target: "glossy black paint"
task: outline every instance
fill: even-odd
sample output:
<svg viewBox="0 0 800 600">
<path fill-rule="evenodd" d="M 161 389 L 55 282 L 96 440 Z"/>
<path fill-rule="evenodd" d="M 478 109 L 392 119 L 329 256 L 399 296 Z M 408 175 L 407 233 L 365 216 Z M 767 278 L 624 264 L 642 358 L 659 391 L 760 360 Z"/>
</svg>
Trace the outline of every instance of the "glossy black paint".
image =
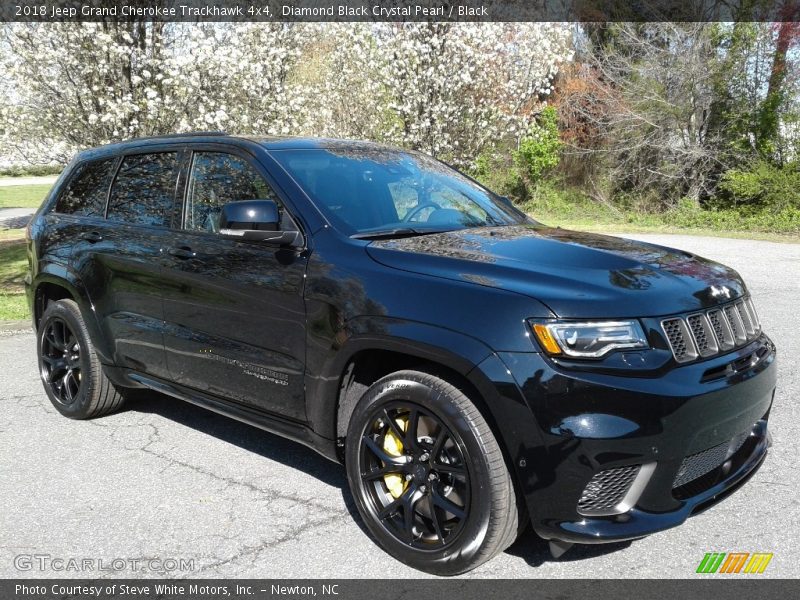
<svg viewBox="0 0 800 600">
<path fill-rule="evenodd" d="M 132 141 L 85 152 L 76 161 L 152 151 L 179 151 L 182 166 L 175 186 L 174 215 L 169 229 L 122 225 L 99 218 L 75 218 L 51 212 L 56 198 L 76 163 L 67 168 L 31 224 L 29 291 L 35 321 L 41 310 L 40 297 L 60 291 L 76 299 L 108 373 L 118 384 L 148 386 L 300 441 L 337 460 L 347 419 L 340 400 L 344 376 L 353 362 L 381 350 L 387 357 L 444 370 L 468 388 L 500 439 L 536 530 L 542 537 L 587 543 L 639 537 L 677 524 L 739 484 L 762 462 L 766 449 L 766 423 L 776 383 L 775 348 L 766 336 L 727 354 L 681 366 L 674 361 L 659 326 L 660 317 L 718 305 L 710 287 L 726 287 L 734 299 L 748 292 L 740 277 L 729 268 L 677 250 L 610 237 L 554 229 L 535 223 L 376 241 L 351 239 L 335 229 L 273 156 L 283 149 L 324 147 L 336 141 L 189 136 Z M 191 151 L 228 152 L 247 159 L 272 187 L 303 239 L 299 247 L 233 240 L 212 233 L 182 230 L 182 211 Z M 547 358 L 530 336 L 530 319 L 639 318 L 652 349 L 611 353 L 602 360 L 580 361 Z M 637 506 L 623 516 L 587 518 L 576 513 L 577 498 L 593 474 L 607 467 L 655 461 L 658 469 Z M 727 475 L 704 492 L 686 500 L 675 499 L 669 488 L 682 458 L 749 429 L 754 434 Z"/>
</svg>

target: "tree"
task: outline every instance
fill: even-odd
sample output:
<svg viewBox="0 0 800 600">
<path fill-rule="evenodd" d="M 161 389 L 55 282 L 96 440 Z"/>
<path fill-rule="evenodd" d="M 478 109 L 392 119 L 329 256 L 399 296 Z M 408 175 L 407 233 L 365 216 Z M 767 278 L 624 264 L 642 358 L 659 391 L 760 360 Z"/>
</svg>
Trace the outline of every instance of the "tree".
<svg viewBox="0 0 800 600">
<path fill-rule="evenodd" d="M 542 99 L 551 93 L 553 80 L 561 65 L 571 57 L 571 39 L 569 27 L 561 24 L 478 24 L 414 23 L 390 26 L 379 32 L 377 46 L 384 60 L 379 73 L 381 83 L 389 96 L 389 107 L 394 117 L 387 137 L 401 145 L 423 151 L 463 166 L 472 164 L 484 148 L 504 139 L 516 139 L 525 132 Z"/>
<path fill-rule="evenodd" d="M 708 127 L 713 114 L 716 48 L 712 42 L 710 25 L 703 23 L 619 23 L 607 25 L 603 47 L 592 47 L 587 57 L 588 86 L 576 87 L 567 104 L 562 98 L 563 110 L 589 131 L 599 133 L 586 144 L 576 137 L 570 150 L 573 154 L 602 157 L 605 177 L 611 192 L 635 192 L 640 195 L 649 195 L 663 206 L 670 206 L 683 196 L 698 200 L 712 193 L 715 183 L 714 173 L 719 170 L 720 133 Z"/>
<path fill-rule="evenodd" d="M 2 64 L 7 85 L 12 88 L 9 102 L 0 113 L 0 127 L 5 133 L 4 142 L 31 158 L 64 160 L 77 148 L 104 143 L 133 135 L 153 133 L 176 127 L 180 118 L 191 106 L 191 79 L 179 69 L 170 51 L 176 38 L 172 24 L 135 22 L 125 23 L 47 24 L 14 24 L 5 26 L 7 53 Z"/>
<path fill-rule="evenodd" d="M 294 133 L 300 126 L 306 95 L 301 88 L 292 86 L 292 73 L 313 28 L 294 24 L 198 25 L 134 21 L 130 22 L 20 24 L 5 25 L 2 63 L 5 104 L 0 108 L 0 129 L 3 145 L 30 161 L 66 161 L 78 149 L 133 137 L 201 129 L 219 129 L 233 127 L 241 131 L 272 134 Z"/>
</svg>

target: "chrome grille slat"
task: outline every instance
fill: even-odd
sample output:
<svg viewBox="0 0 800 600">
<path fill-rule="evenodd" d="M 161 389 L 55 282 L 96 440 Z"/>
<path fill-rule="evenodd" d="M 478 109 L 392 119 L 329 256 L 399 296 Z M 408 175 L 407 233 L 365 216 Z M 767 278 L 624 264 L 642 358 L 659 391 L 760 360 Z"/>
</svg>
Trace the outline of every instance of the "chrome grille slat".
<svg viewBox="0 0 800 600">
<path fill-rule="evenodd" d="M 732 349 L 735 345 L 735 341 L 727 320 L 719 309 L 715 309 L 708 312 L 708 318 L 713 327 L 720 350 L 725 351 Z"/>
<path fill-rule="evenodd" d="M 686 322 L 681 318 L 674 318 L 662 321 L 662 327 L 666 335 L 674 357 L 679 362 L 688 362 L 694 360 L 698 357 L 698 353 Z"/>
<path fill-rule="evenodd" d="M 735 305 L 745 329 L 746 336 L 749 338 L 755 333 L 755 328 L 752 322 L 748 311 L 743 301 L 739 301 Z"/>
<path fill-rule="evenodd" d="M 719 349 L 716 337 L 708 320 L 705 314 L 700 313 L 690 315 L 685 319 L 694 338 L 695 344 L 699 354 L 703 357 L 711 356 L 717 353 Z"/>
<path fill-rule="evenodd" d="M 760 333 L 761 329 L 760 321 L 751 298 L 747 298 L 745 301 L 745 306 L 748 311 L 756 333 Z"/>
<path fill-rule="evenodd" d="M 690 362 L 700 357 L 705 358 L 739 347 L 756 338 L 762 330 L 751 299 L 747 297 L 710 310 L 690 314 L 684 317 L 672 317 L 661 321 L 662 328 L 675 360 L 680 363 Z"/>
<path fill-rule="evenodd" d="M 732 305 L 728 305 L 723 310 L 734 336 L 734 339 L 737 346 L 745 342 L 747 338 L 745 329 L 740 317 L 737 309 Z"/>
</svg>

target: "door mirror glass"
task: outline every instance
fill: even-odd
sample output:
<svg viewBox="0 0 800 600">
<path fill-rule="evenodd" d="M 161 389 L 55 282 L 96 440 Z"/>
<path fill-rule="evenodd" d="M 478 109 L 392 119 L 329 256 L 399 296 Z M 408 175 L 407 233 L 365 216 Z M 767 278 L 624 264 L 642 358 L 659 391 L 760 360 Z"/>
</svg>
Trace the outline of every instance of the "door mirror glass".
<svg viewBox="0 0 800 600">
<path fill-rule="evenodd" d="M 220 227 L 219 232 L 222 236 L 252 241 L 262 241 L 285 245 L 297 245 L 302 244 L 299 231 L 280 231 L 281 216 L 277 205 L 273 200 L 256 199 L 252 200 L 229 202 L 222 207 L 219 223 Z"/>
</svg>

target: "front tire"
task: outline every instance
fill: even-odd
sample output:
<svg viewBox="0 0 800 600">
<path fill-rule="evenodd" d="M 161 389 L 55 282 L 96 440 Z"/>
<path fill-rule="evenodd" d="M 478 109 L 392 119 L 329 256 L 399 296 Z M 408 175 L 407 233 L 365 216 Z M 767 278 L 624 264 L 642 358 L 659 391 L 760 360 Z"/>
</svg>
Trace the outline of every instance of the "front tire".
<svg viewBox="0 0 800 600">
<path fill-rule="evenodd" d="M 515 540 L 520 520 L 513 483 L 497 440 L 480 412 L 464 393 L 439 377 L 418 371 L 400 371 L 383 378 L 371 386 L 357 404 L 350 419 L 346 441 L 345 459 L 349 483 L 359 511 L 370 531 L 384 549 L 397 559 L 420 570 L 439 575 L 455 575 L 473 569 L 505 549 Z"/>
<path fill-rule="evenodd" d="M 39 370 L 46 393 L 54 407 L 64 416 L 75 419 L 87 419 L 104 415 L 119 409 L 125 398 L 106 376 L 99 361 L 77 304 L 73 300 L 64 299 L 49 303 L 41 319 L 37 333 L 37 345 Z"/>
</svg>

